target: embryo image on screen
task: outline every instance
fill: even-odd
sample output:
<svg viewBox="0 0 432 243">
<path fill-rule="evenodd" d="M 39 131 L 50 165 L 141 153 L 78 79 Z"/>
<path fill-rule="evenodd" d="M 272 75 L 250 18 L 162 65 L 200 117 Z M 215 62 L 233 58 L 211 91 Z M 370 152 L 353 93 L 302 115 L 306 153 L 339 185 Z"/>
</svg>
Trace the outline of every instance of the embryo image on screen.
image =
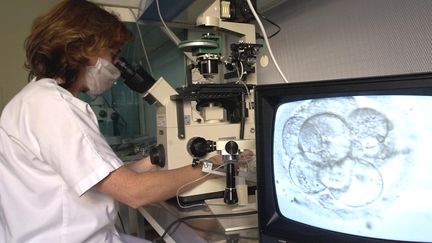
<svg viewBox="0 0 432 243">
<path fill-rule="evenodd" d="M 360 96 L 327 98 L 290 102 L 280 105 L 276 112 L 274 136 L 274 171 L 278 206 L 282 214 L 289 219 L 321 228 L 350 234 L 383 239 L 426 242 L 432 242 L 432 97 L 424 96 L 385 95 L 381 96 Z"/>
</svg>

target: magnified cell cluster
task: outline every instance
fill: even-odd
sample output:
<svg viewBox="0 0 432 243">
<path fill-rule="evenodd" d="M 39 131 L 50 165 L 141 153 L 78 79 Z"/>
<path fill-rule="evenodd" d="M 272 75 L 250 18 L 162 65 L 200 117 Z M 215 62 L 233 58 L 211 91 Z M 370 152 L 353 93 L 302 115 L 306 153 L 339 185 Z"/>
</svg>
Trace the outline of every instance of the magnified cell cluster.
<svg viewBox="0 0 432 243">
<path fill-rule="evenodd" d="M 352 96 L 335 99 L 317 99 L 302 105 L 286 120 L 282 132 L 282 143 L 287 160 L 283 162 L 283 167 L 287 172 L 292 183 L 305 194 L 313 195 L 320 193 L 320 198 L 325 198 L 323 205 L 328 205 L 329 198 L 335 202 L 331 204 L 342 204 L 348 207 L 364 207 L 379 199 L 383 194 L 384 181 L 380 169 L 394 153 L 389 137 L 393 128 L 392 123 L 384 113 L 370 107 L 360 107 Z"/>
<path fill-rule="evenodd" d="M 276 110 L 273 137 L 273 171 L 277 204 L 282 215 L 291 220 L 316 227 L 344 233 L 382 239 L 423 242 L 430 242 L 431 216 L 431 201 L 430 192 L 432 188 L 430 173 L 432 165 L 430 158 L 430 139 L 432 131 L 431 112 L 432 100 L 431 96 L 379 94 L 381 95 L 362 95 L 347 97 L 333 97 L 294 101 L 290 100 L 279 105 Z"/>
</svg>

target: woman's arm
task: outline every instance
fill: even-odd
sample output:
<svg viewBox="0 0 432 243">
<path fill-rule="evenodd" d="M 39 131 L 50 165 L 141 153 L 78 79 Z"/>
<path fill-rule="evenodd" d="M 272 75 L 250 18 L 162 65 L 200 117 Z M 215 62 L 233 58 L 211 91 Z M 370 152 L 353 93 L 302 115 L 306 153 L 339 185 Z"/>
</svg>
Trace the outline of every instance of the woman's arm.
<svg viewBox="0 0 432 243">
<path fill-rule="evenodd" d="M 136 172 L 143 172 L 152 171 L 156 171 L 160 168 L 157 165 L 151 164 L 150 156 L 147 156 L 142 159 L 134 162 L 126 163 L 125 165 L 132 170 Z"/>
<path fill-rule="evenodd" d="M 109 175 L 96 185 L 96 189 L 131 207 L 136 208 L 146 204 L 166 200 L 175 196 L 179 187 L 185 184 L 193 181 L 205 175 L 201 170 L 201 166 L 193 167 L 190 165 L 179 168 L 170 170 L 149 171 L 145 172 L 138 172 L 128 166 L 123 166 L 112 172 Z M 131 167 L 141 169 L 147 167 L 136 164 Z M 193 186 L 205 181 L 208 177 L 190 185 Z M 142 162 L 145 164 L 148 162 Z"/>
</svg>

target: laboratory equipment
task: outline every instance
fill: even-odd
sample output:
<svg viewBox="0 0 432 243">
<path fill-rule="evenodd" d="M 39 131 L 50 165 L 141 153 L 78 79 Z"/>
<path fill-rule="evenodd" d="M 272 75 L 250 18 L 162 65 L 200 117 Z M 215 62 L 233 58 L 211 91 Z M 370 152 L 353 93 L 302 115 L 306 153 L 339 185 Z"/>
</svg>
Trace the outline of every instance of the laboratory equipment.
<svg viewBox="0 0 432 243">
<path fill-rule="evenodd" d="M 236 183 L 236 177 L 243 181 L 240 186 L 247 186 L 244 179 L 248 178 L 244 172 L 237 177 L 237 167 L 239 167 L 238 163 L 240 158 L 240 154 L 246 150 L 253 151 L 255 150 L 255 139 L 227 140 L 219 140 L 217 141 L 207 140 L 201 137 L 194 137 L 189 140 L 187 146 L 189 154 L 194 158 L 192 165 L 194 166 L 197 164 L 211 152 L 216 151 L 221 156 L 226 169 L 224 174 L 226 183 L 225 190 L 223 196 L 225 204 L 237 204 L 239 197 L 237 194 L 237 189 L 238 183 Z M 204 172 L 206 172 L 220 175 L 220 172 L 216 171 L 212 171 L 213 166 L 205 164 Z M 247 191 L 245 195 L 240 195 L 242 197 L 247 197 Z M 206 168 L 210 166 L 210 170 Z"/>
<path fill-rule="evenodd" d="M 432 242 L 432 182 L 429 144 L 432 133 L 431 119 L 432 115 L 432 73 L 381 77 L 284 84 L 263 85 L 256 87 L 256 114 L 258 208 L 260 241 L 266 242 Z"/>
<path fill-rule="evenodd" d="M 257 83 L 255 63 L 258 52 L 261 45 L 255 43 L 255 25 L 247 23 L 230 22 L 231 15 L 222 11 L 227 1 L 215 1 L 197 20 L 197 26 L 209 30 L 200 38 L 183 42 L 178 46 L 185 51 L 191 51 L 196 61 L 190 64 L 190 71 L 197 69 L 202 78 L 199 82 L 189 82 L 187 86 L 174 89 L 163 77 L 156 80 L 141 69 L 128 68 L 125 59 L 116 65 L 121 71 L 126 84 L 132 89 L 143 94 L 145 100 L 156 105 L 157 142 L 164 151 L 164 157 L 166 161 L 165 168 L 172 169 L 196 163 L 201 159 L 215 155 L 214 151 L 207 154 L 203 158 L 190 154 L 190 141 L 197 137 L 203 137 L 206 141 L 255 139 L 253 96 L 253 89 Z M 225 178 L 217 178 L 208 180 L 201 184 L 180 194 L 180 202 L 189 203 L 205 199 L 223 197 L 226 186 Z M 220 32 L 228 32 L 236 37 L 236 42 L 230 44 L 228 49 L 230 54 L 227 58 L 223 58 L 222 51 L 225 46 L 220 36 Z"/>
<path fill-rule="evenodd" d="M 224 193 L 224 202 L 230 205 L 239 203 L 239 197 L 244 197 L 244 195 L 238 195 L 236 184 L 236 166 L 239 161 L 240 153 L 246 149 L 253 150 L 255 149 L 255 139 L 244 140 L 237 140 L 239 141 L 230 140 L 228 141 L 220 140 L 216 142 L 216 149 L 221 156 L 225 165 L 226 163 L 226 185 Z M 247 191 L 246 196 L 247 198 Z"/>
</svg>

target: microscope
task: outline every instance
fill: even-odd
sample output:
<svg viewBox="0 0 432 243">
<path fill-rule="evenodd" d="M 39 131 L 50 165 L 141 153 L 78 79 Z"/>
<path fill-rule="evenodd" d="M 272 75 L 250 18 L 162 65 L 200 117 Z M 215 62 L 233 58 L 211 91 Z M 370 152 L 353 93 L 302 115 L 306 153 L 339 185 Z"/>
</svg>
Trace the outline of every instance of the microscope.
<svg viewBox="0 0 432 243">
<path fill-rule="evenodd" d="M 157 146 L 149 152 L 153 163 L 163 165 L 167 169 L 173 169 L 186 165 L 195 166 L 218 152 L 224 158 L 226 176 L 208 180 L 189 190 L 180 192 L 179 198 L 182 203 L 187 204 L 207 199 L 224 197 L 227 204 L 234 204 L 238 201 L 235 189 L 236 162 L 241 151 L 248 149 L 254 152 L 255 144 L 253 89 L 257 83 L 255 63 L 261 45 L 255 43 L 255 26 L 252 24 L 232 21 L 248 21 L 252 18 L 247 5 L 232 6 L 242 1 L 216 1 L 198 17 L 196 23 L 198 27 L 209 31 L 198 39 L 181 42 L 179 48 L 185 51 L 190 51 L 196 60 L 188 66 L 191 72 L 190 79 L 186 87 L 173 88 L 163 77 L 156 80 L 144 71 L 142 67 L 134 69 L 123 59 L 116 63 L 127 85 L 132 89 L 143 94 L 143 98 L 150 104 L 156 104 Z M 220 32 L 225 32 L 238 38 L 237 42 L 229 44 L 229 55 L 225 58 L 222 53 L 224 46 Z M 194 73 L 200 76 L 199 81 L 194 81 Z"/>
</svg>

